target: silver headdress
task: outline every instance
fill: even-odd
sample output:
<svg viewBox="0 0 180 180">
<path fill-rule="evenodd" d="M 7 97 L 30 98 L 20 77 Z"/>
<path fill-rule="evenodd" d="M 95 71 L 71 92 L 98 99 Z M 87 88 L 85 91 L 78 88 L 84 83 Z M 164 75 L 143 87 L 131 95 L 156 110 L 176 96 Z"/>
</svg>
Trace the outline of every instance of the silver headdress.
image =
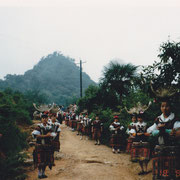
<svg viewBox="0 0 180 180">
<path fill-rule="evenodd" d="M 88 114 L 88 110 L 86 109 L 85 108 L 82 112 L 82 114 Z"/>
<path fill-rule="evenodd" d="M 52 113 L 56 113 L 60 111 L 60 107 L 58 105 L 54 104 L 52 109 L 49 111 Z"/>
<path fill-rule="evenodd" d="M 33 104 L 34 108 L 38 111 L 41 112 L 50 111 L 54 106 L 54 104 L 50 105 L 42 104 L 38 106 L 34 103 Z"/>
<path fill-rule="evenodd" d="M 176 88 L 172 86 L 168 86 L 160 87 L 156 90 L 155 91 L 152 85 L 152 81 L 150 84 L 152 92 L 156 95 L 157 98 L 166 99 L 164 98 L 169 98 L 173 96 L 178 92 L 177 88 Z"/>
<path fill-rule="evenodd" d="M 145 113 L 144 112 L 150 107 L 151 103 L 152 105 L 151 100 L 148 105 L 142 105 L 141 102 L 138 102 L 135 107 L 130 108 L 129 111 L 125 106 L 125 108 L 127 112 L 128 113 L 132 115 L 133 114 L 139 114 L 141 112 Z"/>
</svg>

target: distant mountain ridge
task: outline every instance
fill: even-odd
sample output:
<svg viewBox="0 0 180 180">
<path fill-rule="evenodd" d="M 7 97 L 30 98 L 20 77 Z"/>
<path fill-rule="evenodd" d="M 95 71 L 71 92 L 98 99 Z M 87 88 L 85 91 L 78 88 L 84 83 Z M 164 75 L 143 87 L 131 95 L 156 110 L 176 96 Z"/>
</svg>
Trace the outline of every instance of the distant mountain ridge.
<svg viewBox="0 0 180 180">
<path fill-rule="evenodd" d="M 4 89 L 9 87 L 15 90 L 19 91 L 24 92 L 28 90 L 35 90 L 40 92 L 46 95 L 50 102 L 54 102 L 60 104 L 68 104 L 66 103 L 74 98 L 79 97 L 80 93 L 80 72 L 79 67 L 75 64 L 75 60 L 71 58 L 66 57 L 62 54 L 58 52 L 54 52 L 54 53 L 42 58 L 37 65 L 34 66 L 33 69 L 27 71 L 22 75 L 9 75 L 5 76 L 5 80 L 0 80 L 0 89 Z M 96 84 L 87 74 L 83 72 L 82 74 L 83 90 L 85 90 L 88 86 L 92 84 Z"/>
</svg>

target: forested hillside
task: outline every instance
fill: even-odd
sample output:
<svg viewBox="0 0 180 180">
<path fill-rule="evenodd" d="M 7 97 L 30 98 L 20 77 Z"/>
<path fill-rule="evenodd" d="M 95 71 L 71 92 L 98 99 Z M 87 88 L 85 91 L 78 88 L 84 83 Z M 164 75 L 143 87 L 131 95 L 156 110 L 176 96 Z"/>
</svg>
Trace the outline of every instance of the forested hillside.
<svg viewBox="0 0 180 180">
<path fill-rule="evenodd" d="M 5 80 L 0 80 L 0 89 L 11 88 L 22 92 L 26 92 L 27 90 L 38 91 L 46 96 L 50 103 L 54 102 L 58 104 L 67 104 L 78 98 L 80 93 L 80 88 L 79 67 L 75 64 L 75 60 L 65 56 L 55 51 L 54 53 L 42 58 L 37 65 L 34 66 L 33 69 L 27 71 L 22 75 L 9 75 L 5 76 Z M 91 84 L 95 84 L 86 73 L 82 73 L 83 85 L 83 91 Z"/>
</svg>

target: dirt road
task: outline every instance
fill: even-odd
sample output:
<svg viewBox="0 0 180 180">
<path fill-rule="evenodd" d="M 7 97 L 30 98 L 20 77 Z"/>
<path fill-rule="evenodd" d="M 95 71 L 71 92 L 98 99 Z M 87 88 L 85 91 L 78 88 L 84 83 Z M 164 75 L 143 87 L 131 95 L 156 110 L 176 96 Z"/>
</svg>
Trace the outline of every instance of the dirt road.
<svg viewBox="0 0 180 180">
<path fill-rule="evenodd" d="M 76 135 L 76 132 L 72 132 L 69 128 L 64 125 L 61 126 L 62 131 L 60 139 L 61 139 L 61 151 L 58 153 L 56 153 L 56 158 L 55 162 L 56 166 L 50 171 L 47 167 L 46 174 L 48 176 L 47 180 L 152 180 L 152 175 L 151 173 L 147 175 L 139 176 L 137 175 L 140 170 L 140 166 L 136 163 L 132 163 L 129 161 L 130 155 L 122 153 L 120 154 L 113 154 L 110 148 L 106 146 L 102 145 L 98 146 L 99 145 L 94 145 L 94 141 L 90 140 L 80 140 L 80 137 Z M 37 169 L 28 173 L 28 180 L 37 180 Z M 151 168 L 151 163 L 149 163 L 149 171 Z"/>
</svg>

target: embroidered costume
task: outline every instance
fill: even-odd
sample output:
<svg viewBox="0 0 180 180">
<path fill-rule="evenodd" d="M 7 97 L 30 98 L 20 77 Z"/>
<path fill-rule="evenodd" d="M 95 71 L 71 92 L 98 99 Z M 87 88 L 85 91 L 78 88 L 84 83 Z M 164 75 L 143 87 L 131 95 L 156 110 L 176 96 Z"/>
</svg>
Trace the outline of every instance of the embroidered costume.
<svg viewBox="0 0 180 180">
<path fill-rule="evenodd" d="M 95 141 L 96 141 L 95 145 L 98 145 L 96 144 L 100 145 L 100 140 L 102 131 L 103 125 L 102 121 L 98 119 L 97 119 L 93 121 L 92 124 L 92 136 Z"/>
<path fill-rule="evenodd" d="M 51 141 L 51 137 L 41 138 L 36 137 L 39 135 L 47 135 L 50 131 L 51 133 L 51 127 L 47 124 L 45 125 L 44 126 L 42 122 L 40 125 L 39 123 L 37 129 L 32 132 L 33 137 L 36 139 L 36 143 L 34 153 L 33 151 L 34 159 L 34 163 L 36 167 L 44 167 L 49 166 L 51 168 L 54 162 L 53 163 L 52 148 Z"/>
<path fill-rule="evenodd" d="M 132 135 L 136 133 L 136 123 L 135 122 L 131 122 L 129 126 L 128 127 L 127 131 L 126 132 L 129 136 L 128 141 L 127 139 L 127 143 L 126 152 L 128 153 L 132 152 L 131 151 L 133 140 L 136 138 Z"/>
<path fill-rule="evenodd" d="M 149 161 L 150 159 L 150 150 L 149 143 L 147 139 L 147 136 L 145 135 L 147 127 L 147 124 L 144 122 L 137 122 L 136 125 L 136 136 L 134 140 L 133 141 L 131 152 L 131 160 L 134 161 Z M 140 134 L 142 135 L 137 135 Z"/>
<path fill-rule="evenodd" d="M 122 148 L 124 143 L 123 134 L 124 126 L 121 126 L 120 122 L 116 122 L 116 121 L 112 123 L 109 128 L 111 132 L 111 136 L 110 145 L 112 147 L 112 151 L 115 152 L 117 149 L 118 154 L 119 153 L 121 148 Z"/>
<path fill-rule="evenodd" d="M 51 144 L 52 142 L 52 150 L 54 151 L 58 151 L 59 153 L 60 148 L 60 144 L 59 135 L 61 131 L 60 127 L 60 123 L 56 122 L 54 123 L 52 122 L 48 124 L 51 126 L 51 129 L 53 137 Z"/>
</svg>

